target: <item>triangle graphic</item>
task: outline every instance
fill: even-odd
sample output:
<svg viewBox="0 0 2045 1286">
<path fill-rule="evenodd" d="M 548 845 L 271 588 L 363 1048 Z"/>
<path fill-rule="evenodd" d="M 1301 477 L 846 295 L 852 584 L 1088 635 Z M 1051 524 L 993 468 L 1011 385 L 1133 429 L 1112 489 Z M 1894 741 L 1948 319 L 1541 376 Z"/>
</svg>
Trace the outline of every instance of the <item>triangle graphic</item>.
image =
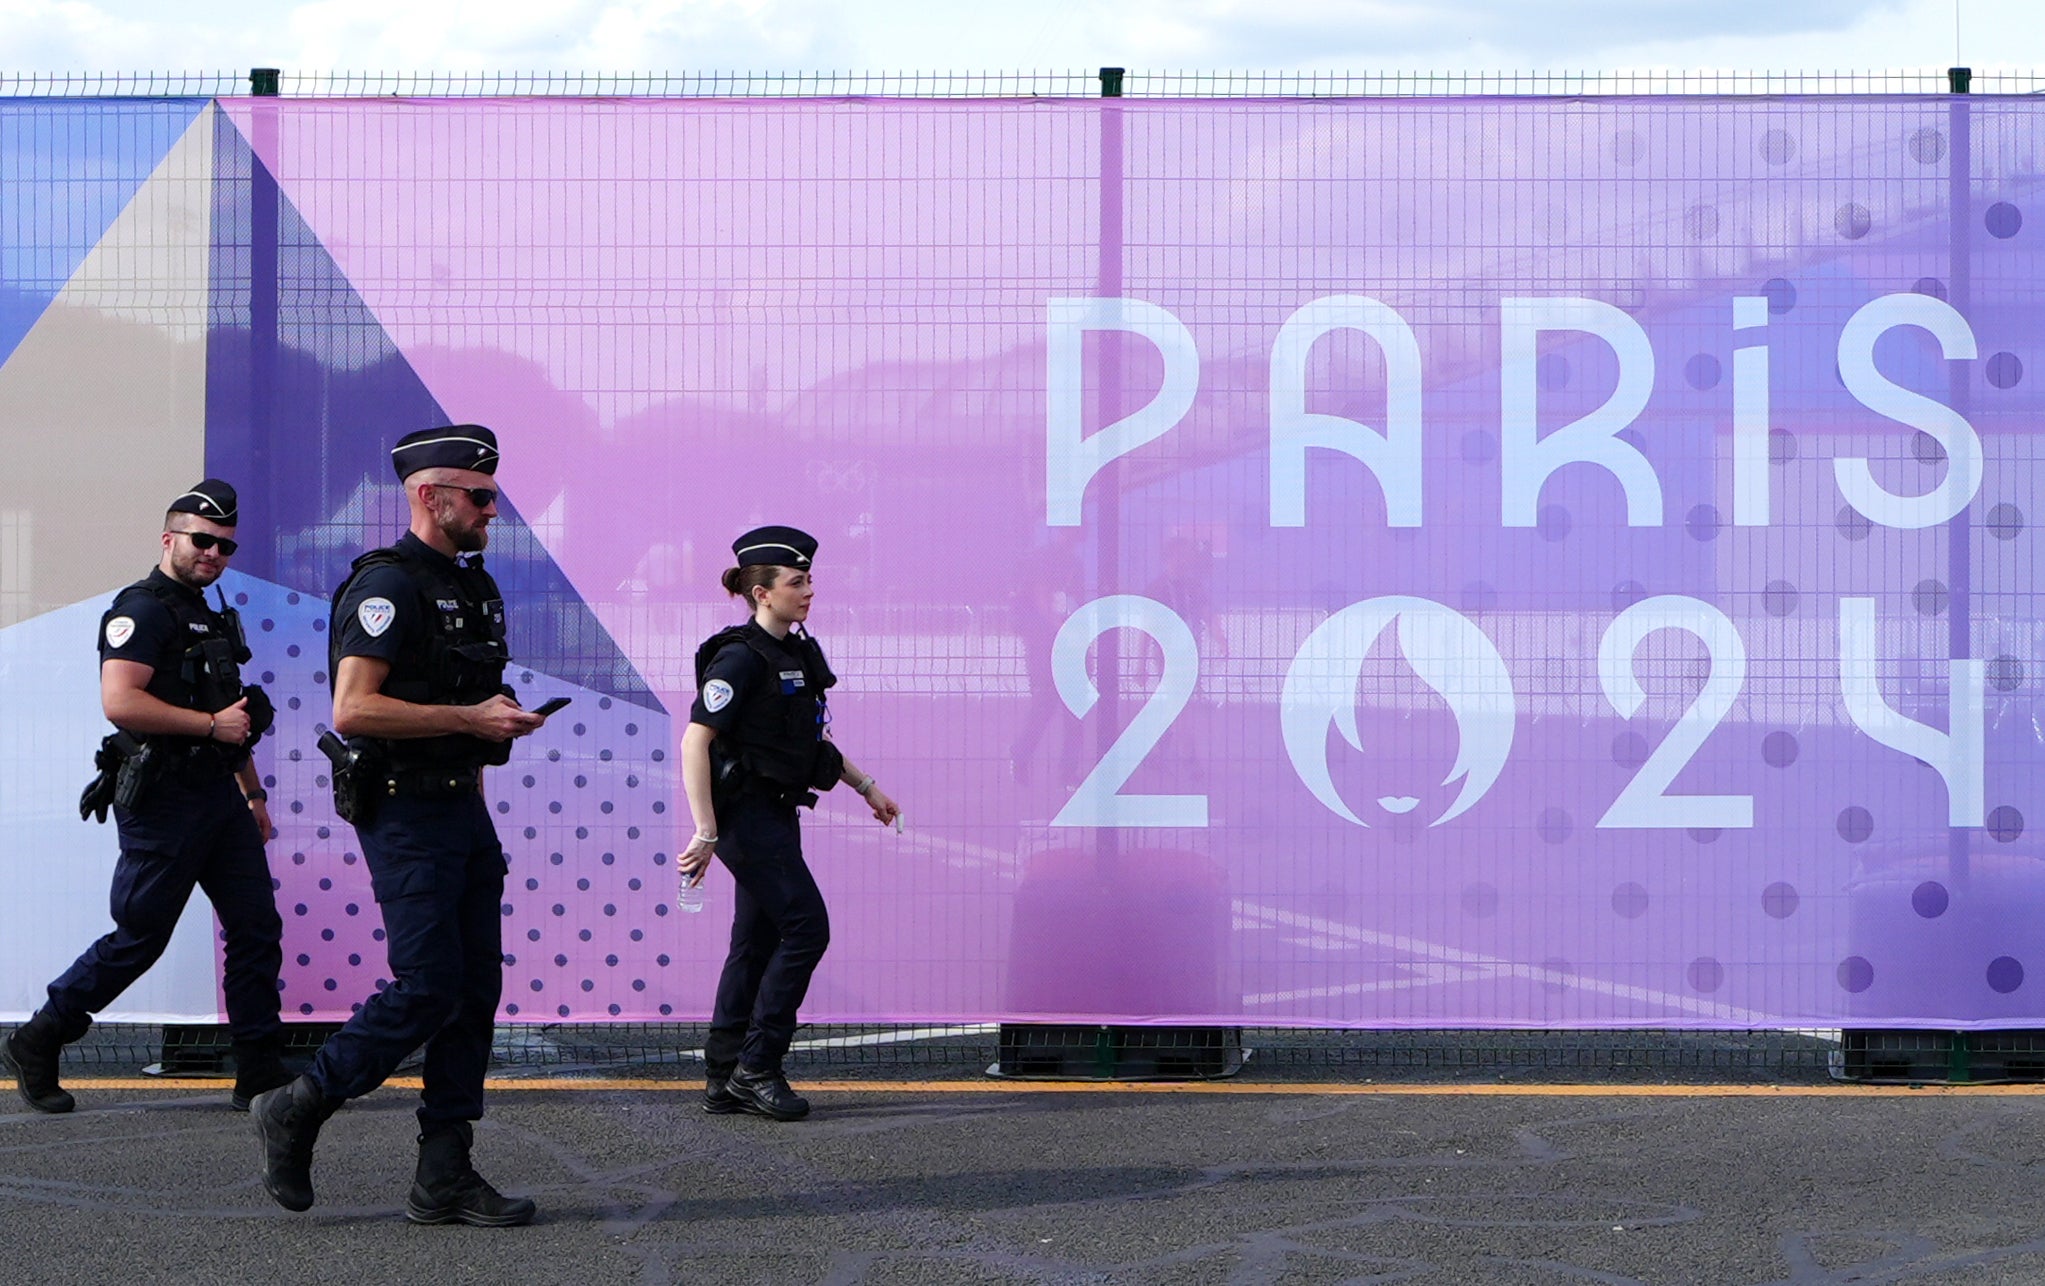
<svg viewBox="0 0 2045 1286">
<path fill-rule="evenodd" d="M 404 497 L 391 470 L 389 448 L 404 433 L 450 420 L 227 114 L 215 117 L 216 165 L 213 210 L 211 328 L 206 377 L 206 455 L 208 471 L 236 483 L 243 507 L 236 570 L 321 597 L 330 597 L 368 541 L 393 541 L 408 525 Z M 658 705 L 644 681 L 568 580 L 507 493 L 492 528 L 487 564 L 512 605 L 510 643 L 517 664 L 637 704 Z"/>
<path fill-rule="evenodd" d="M 8 572 L 0 603 L 0 626 L 108 592 L 148 570 L 167 502 L 203 473 L 204 452 L 209 249 L 215 109 L 206 105 L 171 145 L 0 367 L 0 521 L 0 564 Z"/>
<path fill-rule="evenodd" d="M 0 109 L 0 172 L 6 175 L 8 234 L 0 246 L 0 362 L 7 359 L 145 181 L 210 101 L 202 98 L 116 101 L 86 98 L 16 101 Z"/>
</svg>

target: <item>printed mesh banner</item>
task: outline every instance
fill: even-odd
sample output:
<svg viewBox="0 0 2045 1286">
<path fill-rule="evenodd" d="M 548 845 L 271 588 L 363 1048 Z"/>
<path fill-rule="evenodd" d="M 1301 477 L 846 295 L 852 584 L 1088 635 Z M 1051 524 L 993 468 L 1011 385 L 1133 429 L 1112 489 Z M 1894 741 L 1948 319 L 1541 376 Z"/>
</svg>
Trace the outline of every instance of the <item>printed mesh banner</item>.
<svg viewBox="0 0 2045 1286">
<path fill-rule="evenodd" d="M 507 850 L 505 1018 L 526 1023 L 703 1017 L 729 935 L 731 877 L 714 870 L 705 914 L 676 910 L 674 856 L 692 830 L 676 767 L 701 639 L 743 615 L 717 584 L 740 531 L 785 522 L 817 535 L 815 632 L 835 667 L 830 733 L 904 808 L 899 834 L 841 787 L 804 818 L 804 850 L 831 907 L 832 941 L 803 1012 L 823 1022 L 1111 1021 L 1384 1027 L 2045 1026 L 2045 650 L 2037 592 L 2045 102 L 1936 97 L 1299 100 L 271 100 L 0 105 L 0 267 L 0 428 L 13 469 L 0 493 L 0 1011 L 21 1012 L 104 924 L 113 833 L 72 820 L 100 719 L 91 634 L 112 592 L 148 570 L 163 500 L 207 472 L 241 488 L 243 548 L 225 581 L 283 717 L 259 755 L 272 786 L 288 1017 L 340 1018 L 388 976 L 366 870 L 324 787 L 328 600 L 352 558 L 404 528 L 388 446 L 429 423 L 486 422 L 505 446 L 489 565 L 507 592 L 521 699 L 575 698 L 486 784 Z M 217 1012 L 204 946 L 164 986 L 108 1017 Z"/>
</svg>

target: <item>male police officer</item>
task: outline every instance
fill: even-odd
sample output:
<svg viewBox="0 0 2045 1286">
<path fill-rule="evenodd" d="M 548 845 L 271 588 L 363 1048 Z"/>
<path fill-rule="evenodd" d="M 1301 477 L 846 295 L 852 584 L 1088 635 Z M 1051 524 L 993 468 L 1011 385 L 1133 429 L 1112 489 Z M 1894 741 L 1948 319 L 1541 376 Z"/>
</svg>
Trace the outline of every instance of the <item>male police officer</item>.
<svg viewBox="0 0 2045 1286">
<path fill-rule="evenodd" d="M 265 1188 L 285 1208 L 304 1211 L 314 1202 L 309 1163 L 320 1126 L 342 1102 L 376 1089 L 412 1051 L 425 1044 L 418 1167 L 405 1212 L 413 1222 L 505 1226 L 531 1222 L 534 1202 L 501 1196 L 469 1164 L 473 1122 L 480 1118 L 502 973 L 501 902 L 507 864 L 480 787 L 483 766 L 507 762 L 510 741 L 542 726 L 545 717 L 520 709 L 501 679 L 508 659 L 503 602 L 480 557 L 496 507 L 497 442 L 487 427 L 461 424 L 411 433 L 391 453 L 410 505 L 410 530 L 395 546 L 363 555 L 335 594 L 330 642 L 335 727 L 355 757 L 336 791 L 358 833 L 383 917 L 393 980 L 321 1047 L 307 1075 L 257 1100 L 254 1116 L 265 1151 Z"/>
<path fill-rule="evenodd" d="M 98 758 L 102 773 L 81 802 L 81 813 L 114 811 L 121 850 L 111 885 L 112 932 L 95 942 L 48 988 L 48 1002 L 0 1048 L 24 1099 L 36 1110 L 62 1114 L 76 1105 L 57 1078 L 60 1047 L 84 1034 L 91 1019 L 143 975 L 162 955 L 195 886 L 205 890 L 225 930 L 224 996 L 238 1068 L 231 1104 L 245 1111 L 254 1096 L 289 1081 L 280 1061 L 279 980 L 281 927 L 263 844 L 271 831 L 264 790 L 247 747 L 270 725 L 272 710 L 259 688 L 242 686 L 238 667 L 249 659 L 234 609 L 209 607 L 202 592 L 218 580 L 236 549 L 237 495 L 223 480 L 207 479 L 175 499 L 166 512 L 159 564 L 146 578 L 121 590 L 100 623 L 101 707 L 119 731 L 104 742 Z"/>
</svg>

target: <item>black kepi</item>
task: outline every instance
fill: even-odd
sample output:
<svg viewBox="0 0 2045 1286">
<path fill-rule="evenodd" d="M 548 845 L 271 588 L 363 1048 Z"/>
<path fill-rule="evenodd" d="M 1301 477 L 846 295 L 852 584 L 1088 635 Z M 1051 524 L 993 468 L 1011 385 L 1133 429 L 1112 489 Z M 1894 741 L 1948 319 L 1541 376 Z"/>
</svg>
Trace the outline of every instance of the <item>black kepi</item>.
<svg viewBox="0 0 2045 1286">
<path fill-rule="evenodd" d="M 803 531 L 789 526 L 769 525 L 748 531 L 733 542 L 732 547 L 738 566 L 767 565 L 808 569 L 818 546 L 816 539 Z"/>
<path fill-rule="evenodd" d="M 499 458 L 497 439 L 493 431 L 482 425 L 462 424 L 424 429 L 405 435 L 391 451 L 393 466 L 401 481 L 421 470 L 435 467 L 463 469 L 488 475 L 494 474 Z"/>
<path fill-rule="evenodd" d="M 168 507 L 168 512 L 193 514 L 223 526 L 235 527 L 238 511 L 236 490 L 224 480 L 209 478 L 198 483 L 172 501 Z"/>
</svg>

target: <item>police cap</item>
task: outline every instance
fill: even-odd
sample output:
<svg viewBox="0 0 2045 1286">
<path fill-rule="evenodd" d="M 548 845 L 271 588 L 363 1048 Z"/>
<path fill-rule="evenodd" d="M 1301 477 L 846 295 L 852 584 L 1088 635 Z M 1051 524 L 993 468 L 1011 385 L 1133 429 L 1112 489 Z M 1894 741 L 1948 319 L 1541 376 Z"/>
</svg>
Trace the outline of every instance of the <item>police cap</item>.
<svg viewBox="0 0 2045 1286">
<path fill-rule="evenodd" d="M 168 512 L 193 514 L 223 526 L 235 527 L 238 513 L 236 491 L 230 484 L 218 479 L 208 478 L 198 483 L 172 501 L 168 507 Z"/>
<path fill-rule="evenodd" d="M 493 475 L 499 460 L 498 445 L 494 431 L 481 425 L 463 424 L 444 426 L 416 431 L 401 438 L 391 453 L 394 469 L 402 481 L 420 470 L 437 467 L 461 469 Z"/>
<path fill-rule="evenodd" d="M 795 527 L 771 525 L 752 529 L 734 541 L 732 547 L 738 566 L 769 565 L 808 569 L 818 546 L 816 539 Z"/>
</svg>

